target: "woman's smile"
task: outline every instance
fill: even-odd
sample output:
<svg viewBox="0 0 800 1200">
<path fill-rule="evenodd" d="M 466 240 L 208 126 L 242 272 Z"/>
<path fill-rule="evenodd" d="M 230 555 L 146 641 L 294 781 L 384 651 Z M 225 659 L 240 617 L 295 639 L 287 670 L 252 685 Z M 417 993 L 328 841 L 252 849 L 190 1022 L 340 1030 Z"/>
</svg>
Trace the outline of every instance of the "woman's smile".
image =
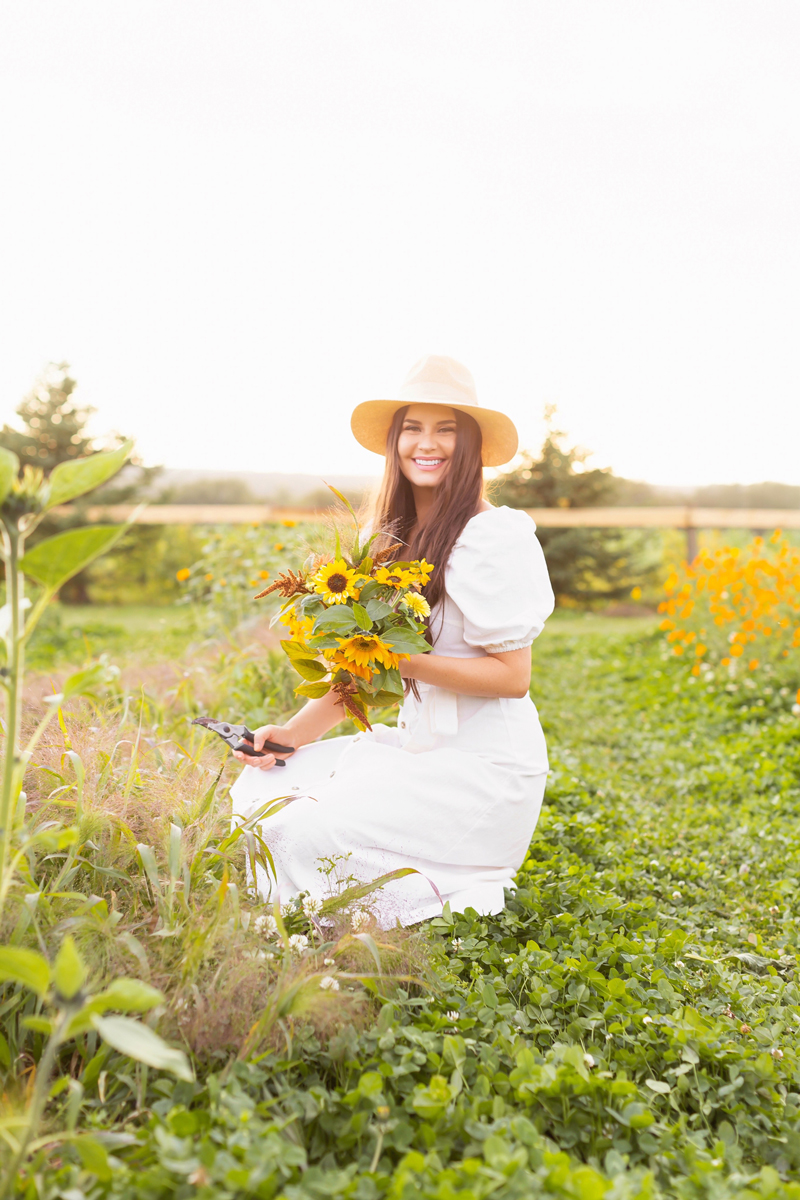
<svg viewBox="0 0 800 1200">
<path fill-rule="evenodd" d="M 443 458 L 425 458 L 417 456 L 413 460 L 417 467 L 422 470 L 435 470 L 443 464 L 446 460 Z"/>
</svg>

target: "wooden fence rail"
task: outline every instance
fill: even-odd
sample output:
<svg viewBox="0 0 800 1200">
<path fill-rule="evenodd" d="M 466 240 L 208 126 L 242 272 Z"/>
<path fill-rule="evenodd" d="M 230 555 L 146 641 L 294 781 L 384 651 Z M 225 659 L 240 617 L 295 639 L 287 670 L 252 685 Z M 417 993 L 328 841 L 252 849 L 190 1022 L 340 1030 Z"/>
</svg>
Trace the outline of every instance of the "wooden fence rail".
<svg viewBox="0 0 800 1200">
<path fill-rule="evenodd" d="M 541 508 L 526 510 L 540 527 L 675 528 L 686 531 L 688 557 L 693 558 L 697 548 L 697 531 L 703 529 L 740 529 L 765 532 L 777 529 L 800 529 L 800 509 L 703 508 L 688 506 L 649 507 Z M 272 521 L 307 521 L 319 518 L 325 511 L 257 504 L 247 505 L 187 505 L 154 504 L 146 506 L 118 505 L 90 508 L 87 515 L 90 521 L 126 521 L 132 518 L 135 523 L 175 525 L 194 524 L 248 524 Z M 69 506 L 53 510 L 63 516 L 70 512 Z"/>
</svg>

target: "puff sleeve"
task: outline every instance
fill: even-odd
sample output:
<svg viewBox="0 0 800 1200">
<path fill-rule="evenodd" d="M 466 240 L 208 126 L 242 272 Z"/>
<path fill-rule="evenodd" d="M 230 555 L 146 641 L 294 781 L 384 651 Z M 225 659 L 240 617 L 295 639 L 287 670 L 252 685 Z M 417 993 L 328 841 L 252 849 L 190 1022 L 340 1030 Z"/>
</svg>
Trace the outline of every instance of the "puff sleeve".
<svg viewBox="0 0 800 1200">
<path fill-rule="evenodd" d="M 531 518 L 522 511 L 504 507 L 483 512 L 468 523 L 454 547 L 446 570 L 445 587 L 447 595 L 463 614 L 464 640 L 469 645 L 495 654 L 529 647 L 541 631 L 554 606 L 554 597 L 543 553 Z"/>
</svg>

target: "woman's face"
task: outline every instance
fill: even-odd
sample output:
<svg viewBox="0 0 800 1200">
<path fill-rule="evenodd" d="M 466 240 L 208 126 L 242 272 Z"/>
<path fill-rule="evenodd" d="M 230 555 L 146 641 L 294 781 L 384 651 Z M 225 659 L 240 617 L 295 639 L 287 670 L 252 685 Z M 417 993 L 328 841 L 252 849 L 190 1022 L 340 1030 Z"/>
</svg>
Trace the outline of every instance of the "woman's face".
<svg viewBox="0 0 800 1200">
<path fill-rule="evenodd" d="M 400 469 L 412 485 L 420 487 L 437 487 L 446 476 L 455 450 L 457 433 L 455 411 L 449 407 L 426 404 L 410 405 L 404 417 L 397 445 Z"/>
</svg>

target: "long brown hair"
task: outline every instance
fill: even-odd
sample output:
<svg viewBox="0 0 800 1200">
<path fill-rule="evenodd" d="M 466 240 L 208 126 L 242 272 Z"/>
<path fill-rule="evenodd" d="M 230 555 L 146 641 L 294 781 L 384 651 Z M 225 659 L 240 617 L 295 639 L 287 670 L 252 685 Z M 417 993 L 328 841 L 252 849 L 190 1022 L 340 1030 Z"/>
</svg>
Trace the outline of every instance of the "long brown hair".
<svg viewBox="0 0 800 1200">
<path fill-rule="evenodd" d="M 381 487 L 373 509 L 371 528 L 382 533 L 373 545 L 378 548 L 400 540 L 408 545 L 397 557 L 412 560 L 424 558 L 436 567 L 424 592 L 432 610 L 443 597 L 445 569 L 454 545 L 467 523 L 478 511 L 484 493 L 481 456 L 482 438 L 480 427 L 472 416 L 455 408 L 456 441 L 448 472 L 436 491 L 434 509 L 427 523 L 415 529 L 417 514 L 411 485 L 401 471 L 397 445 L 408 405 L 395 413 L 387 438 L 385 470 Z"/>
</svg>

